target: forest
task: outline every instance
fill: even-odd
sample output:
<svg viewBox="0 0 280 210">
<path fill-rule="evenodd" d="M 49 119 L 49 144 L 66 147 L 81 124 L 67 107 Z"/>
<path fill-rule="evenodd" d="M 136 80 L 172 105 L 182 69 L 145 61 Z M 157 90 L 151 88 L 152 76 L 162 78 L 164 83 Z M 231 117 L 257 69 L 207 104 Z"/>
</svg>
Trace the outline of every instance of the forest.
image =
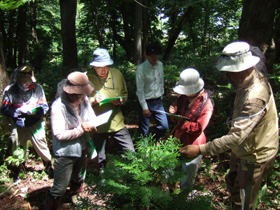
<svg viewBox="0 0 280 210">
<path fill-rule="evenodd" d="M 230 209 L 229 195 L 226 188 L 225 177 L 229 168 L 229 152 L 214 156 L 204 156 L 193 190 L 189 193 L 169 189 L 167 178 L 161 175 L 178 160 L 178 146 L 172 138 L 166 135 L 166 142 L 159 145 L 152 145 L 149 138 L 141 139 L 137 130 L 138 116 L 138 100 L 135 92 L 136 88 L 135 74 L 137 65 L 145 59 L 144 50 L 149 42 L 158 41 L 162 47 L 160 58 L 164 66 L 164 83 L 165 93 L 163 100 L 166 109 L 174 99 L 172 92 L 182 70 L 192 67 L 198 70 L 205 83 L 205 87 L 213 92 L 214 113 L 206 130 L 207 142 L 224 135 L 229 131 L 226 122 L 232 111 L 235 89 L 229 83 L 224 75 L 215 68 L 216 62 L 224 47 L 232 41 L 241 40 L 259 48 L 264 55 L 269 80 L 273 90 L 277 108 L 280 108 L 280 35 L 280 0 L 274 0 L 113 0 L 0 0 L 0 93 L 2 98 L 4 89 L 10 82 L 10 77 L 15 68 L 24 65 L 33 67 L 37 81 L 44 89 L 49 106 L 54 101 L 58 83 L 73 71 L 89 71 L 93 51 L 98 48 L 104 48 L 108 50 L 114 62 L 114 67 L 120 70 L 124 76 L 128 90 L 128 99 L 123 108 L 126 125 L 138 150 L 133 163 L 123 162 L 118 157 L 112 156 L 115 161 L 105 174 L 106 182 L 95 174 L 95 162 L 90 159 L 86 179 L 86 189 L 76 202 L 67 202 L 63 209 Z M 0 114 L 0 209 L 43 209 L 45 196 L 52 183 L 43 170 L 42 161 L 30 146 L 27 162 L 20 147 L 12 154 L 6 118 Z M 257 209 L 280 209 L 280 157 L 278 152 L 272 173 L 263 184 L 258 196 Z M 140 170 L 136 164 L 146 164 L 142 155 L 148 151 L 153 151 L 155 168 L 153 172 Z M 52 138 L 48 112 L 46 119 L 46 131 L 50 148 L 52 145 Z M 135 174 L 136 179 L 130 182 L 123 175 L 128 171 Z M 20 182 L 15 183 L 12 176 L 16 167 L 19 172 Z M 127 154 L 127 159 L 131 158 L 131 154 Z M 170 161 L 164 160 L 165 155 Z"/>
</svg>

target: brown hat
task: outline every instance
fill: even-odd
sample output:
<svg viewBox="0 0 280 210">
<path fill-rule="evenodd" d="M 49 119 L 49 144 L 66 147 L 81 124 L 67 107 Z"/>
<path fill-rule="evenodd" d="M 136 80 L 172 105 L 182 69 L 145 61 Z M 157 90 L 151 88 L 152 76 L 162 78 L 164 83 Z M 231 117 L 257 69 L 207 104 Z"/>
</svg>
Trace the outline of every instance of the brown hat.
<svg viewBox="0 0 280 210">
<path fill-rule="evenodd" d="M 24 74 L 26 78 L 28 75 L 31 78 L 32 82 L 36 82 L 36 77 L 35 79 L 33 68 L 27 65 L 25 65 L 18 67 L 16 70 L 16 80 L 20 80 L 18 79 L 23 76 Z"/>
<path fill-rule="evenodd" d="M 94 89 L 87 76 L 86 73 L 76 71 L 71 73 L 67 76 L 67 81 L 65 86 L 63 88 L 64 91 L 69 94 L 84 94 L 89 95 Z"/>
</svg>

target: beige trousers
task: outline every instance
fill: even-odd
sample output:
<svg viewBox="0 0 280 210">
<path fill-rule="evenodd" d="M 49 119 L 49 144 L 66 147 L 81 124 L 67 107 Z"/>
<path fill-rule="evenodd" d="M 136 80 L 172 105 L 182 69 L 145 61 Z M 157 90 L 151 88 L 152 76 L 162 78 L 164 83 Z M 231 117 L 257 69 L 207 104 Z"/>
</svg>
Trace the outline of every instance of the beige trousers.
<svg viewBox="0 0 280 210">
<path fill-rule="evenodd" d="M 244 210 L 255 209 L 256 199 L 263 180 L 265 179 L 273 167 L 273 162 L 274 164 L 275 157 L 268 161 L 263 163 L 248 163 L 247 161 L 237 158 L 232 152 L 230 163 L 230 170 L 227 176 L 226 175 L 226 180 L 227 186 L 231 194 L 231 201 L 233 210 L 237 209 Z"/>
<path fill-rule="evenodd" d="M 30 127 L 21 128 L 17 127 L 13 127 L 12 130 L 10 138 L 11 138 L 13 146 L 13 149 L 20 145 L 26 148 L 28 140 L 30 140 L 31 141 L 34 148 L 38 155 L 46 162 L 51 161 L 51 157 L 50 150 L 49 150 L 46 138 L 45 127 L 45 121 L 42 120 Z"/>
</svg>

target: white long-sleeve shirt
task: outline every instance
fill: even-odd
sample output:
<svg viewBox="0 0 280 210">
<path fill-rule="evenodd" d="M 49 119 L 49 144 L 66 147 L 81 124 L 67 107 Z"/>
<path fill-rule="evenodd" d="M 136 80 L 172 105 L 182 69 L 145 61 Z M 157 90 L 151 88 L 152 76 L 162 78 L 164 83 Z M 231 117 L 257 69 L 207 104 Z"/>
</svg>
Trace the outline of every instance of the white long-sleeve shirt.
<svg viewBox="0 0 280 210">
<path fill-rule="evenodd" d="M 142 64 L 138 65 L 136 72 L 136 83 L 137 89 L 136 93 L 138 97 L 139 102 L 143 110 L 148 109 L 148 106 L 146 102 L 147 99 L 152 99 L 161 97 L 164 93 L 164 79 L 163 66 L 162 62 L 158 61 L 155 65 L 151 65 L 148 60 L 147 60 L 142 63 Z"/>
</svg>

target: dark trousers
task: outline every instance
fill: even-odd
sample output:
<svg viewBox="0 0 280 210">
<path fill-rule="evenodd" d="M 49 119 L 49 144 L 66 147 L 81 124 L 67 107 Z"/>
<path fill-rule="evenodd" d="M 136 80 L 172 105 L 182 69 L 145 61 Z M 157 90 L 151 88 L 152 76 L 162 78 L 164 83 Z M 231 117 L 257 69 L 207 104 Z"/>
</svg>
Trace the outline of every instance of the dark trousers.
<svg viewBox="0 0 280 210">
<path fill-rule="evenodd" d="M 124 128 L 120 130 L 115 132 L 105 133 L 94 133 L 93 136 L 94 141 L 98 155 L 98 162 L 101 167 L 103 163 L 104 164 L 105 164 L 106 158 L 106 145 L 107 141 L 113 141 L 110 143 L 113 143 L 118 148 L 114 148 L 114 152 L 118 153 L 126 150 L 135 151 L 133 143 L 131 137 L 127 128 Z"/>
<path fill-rule="evenodd" d="M 144 117 L 142 109 L 140 114 L 139 129 L 140 133 L 145 137 L 147 137 L 149 133 L 150 124 L 151 118 L 152 117 L 155 119 L 156 123 L 155 134 L 155 138 L 158 139 L 159 139 L 164 136 L 165 133 L 168 128 L 168 122 L 166 114 L 164 113 L 165 111 L 162 102 L 160 98 L 156 98 L 158 99 L 152 99 L 146 100 L 148 107 L 153 116 L 149 117 Z"/>
<path fill-rule="evenodd" d="M 273 167 L 273 165 L 275 158 L 272 159 L 263 163 L 249 163 L 245 161 L 238 158 L 232 153 L 230 163 L 230 170 L 227 176 L 226 175 L 226 180 L 227 186 L 230 192 L 231 196 L 232 210 L 242 209 L 247 210 L 255 209 L 255 205 L 259 189 L 260 189 L 262 181 L 264 180 L 269 173 Z"/>
<path fill-rule="evenodd" d="M 50 190 L 50 195 L 54 197 L 54 198 L 63 196 L 65 194 L 66 190 L 70 183 L 70 190 L 71 188 L 75 189 L 79 188 L 82 184 L 84 180 L 83 173 L 82 175 L 82 170 L 86 168 L 86 159 L 84 154 L 82 157 L 59 157 L 55 158 L 54 167 L 54 180 L 52 188 Z"/>
</svg>

